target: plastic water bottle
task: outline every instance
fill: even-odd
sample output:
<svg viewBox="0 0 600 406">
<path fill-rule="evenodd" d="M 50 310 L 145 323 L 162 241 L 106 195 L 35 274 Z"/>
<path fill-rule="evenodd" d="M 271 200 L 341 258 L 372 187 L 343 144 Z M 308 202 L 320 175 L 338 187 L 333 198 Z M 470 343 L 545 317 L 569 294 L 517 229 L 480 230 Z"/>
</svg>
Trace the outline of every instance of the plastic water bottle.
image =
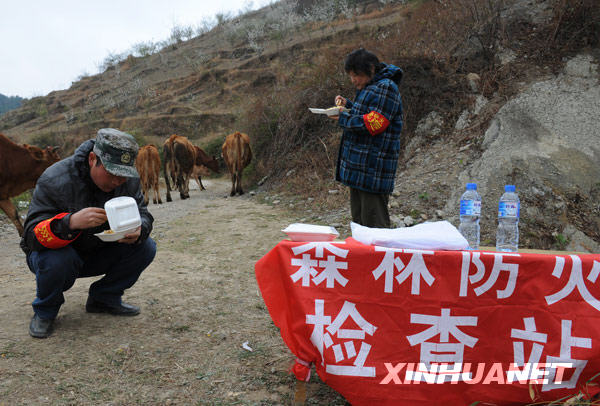
<svg viewBox="0 0 600 406">
<path fill-rule="evenodd" d="M 481 198 L 477 191 L 477 187 L 476 183 L 466 183 L 466 190 L 461 197 L 460 204 L 460 220 L 459 231 L 469 243 L 469 248 L 467 249 L 475 250 L 479 248 L 480 238 L 480 227 L 479 222 L 481 211 Z"/>
<path fill-rule="evenodd" d="M 519 198 L 515 192 L 515 185 L 505 185 L 504 192 L 499 201 L 498 220 L 498 226 L 496 236 L 496 250 L 503 252 L 516 252 L 518 248 L 519 233 L 518 228 L 520 209 L 520 202 Z"/>
</svg>

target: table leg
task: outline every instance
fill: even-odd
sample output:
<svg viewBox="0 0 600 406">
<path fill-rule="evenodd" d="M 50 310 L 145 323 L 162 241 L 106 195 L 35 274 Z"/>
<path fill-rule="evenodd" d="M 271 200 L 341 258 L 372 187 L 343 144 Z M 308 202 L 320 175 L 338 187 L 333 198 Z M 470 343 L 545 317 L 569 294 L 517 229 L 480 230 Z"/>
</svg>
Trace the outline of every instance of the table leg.
<svg viewBox="0 0 600 406">
<path fill-rule="evenodd" d="M 298 380 L 296 380 L 295 387 L 294 401 L 293 404 L 295 406 L 302 406 L 305 404 L 306 400 L 306 382 Z"/>
</svg>

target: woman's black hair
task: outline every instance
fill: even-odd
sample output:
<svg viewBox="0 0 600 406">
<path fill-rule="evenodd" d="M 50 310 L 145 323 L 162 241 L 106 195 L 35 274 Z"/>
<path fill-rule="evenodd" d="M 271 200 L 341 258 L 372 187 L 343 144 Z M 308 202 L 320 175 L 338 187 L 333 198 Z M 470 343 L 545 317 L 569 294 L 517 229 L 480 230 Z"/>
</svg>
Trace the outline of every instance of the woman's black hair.
<svg viewBox="0 0 600 406">
<path fill-rule="evenodd" d="M 377 56 L 363 48 L 361 48 L 352 52 L 345 57 L 344 68 L 347 73 L 352 72 L 358 74 L 362 73 L 370 77 L 381 70 L 382 66 Z"/>
</svg>

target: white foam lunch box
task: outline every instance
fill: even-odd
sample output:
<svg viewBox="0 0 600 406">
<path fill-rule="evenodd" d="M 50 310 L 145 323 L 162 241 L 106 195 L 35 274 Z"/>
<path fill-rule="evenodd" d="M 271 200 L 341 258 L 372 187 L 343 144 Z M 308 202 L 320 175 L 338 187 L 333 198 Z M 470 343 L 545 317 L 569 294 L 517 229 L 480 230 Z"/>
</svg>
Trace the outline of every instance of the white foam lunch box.
<svg viewBox="0 0 600 406">
<path fill-rule="evenodd" d="M 325 226 L 301 223 L 294 223 L 282 230 L 282 231 L 288 235 L 292 241 L 316 242 L 321 241 L 332 241 L 340 236 L 335 228 L 330 226 Z"/>
<path fill-rule="evenodd" d="M 116 198 L 111 199 L 105 203 L 104 208 L 106 212 L 111 230 L 118 233 L 122 231 L 134 229 L 141 225 L 141 219 L 137 203 L 132 197 L 121 196 Z"/>
</svg>

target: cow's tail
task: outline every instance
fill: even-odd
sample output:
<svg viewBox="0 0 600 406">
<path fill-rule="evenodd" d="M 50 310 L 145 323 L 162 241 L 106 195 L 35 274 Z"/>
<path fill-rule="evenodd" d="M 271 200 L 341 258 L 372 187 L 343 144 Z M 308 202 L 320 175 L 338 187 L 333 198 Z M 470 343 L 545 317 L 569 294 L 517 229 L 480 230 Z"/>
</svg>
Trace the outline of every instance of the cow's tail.
<svg viewBox="0 0 600 406">
<path fill-rule="evenodd" d="M 170 186 L 168 170 L 166 168 L 170 166 L 169 163 L 171 159 L 171 152 L 168 146 L 166 144 L 163 149 L 164 160 L 163 169 L 163 174 L 165 181 L 166 186 L 166 190 L 167 202 L 171 202 L 172 200 L 170 192 L 171 186 Z"/>
<path fill-rule="evenodd" d="M 243 169 L 241 163 L 243 159 L 243 153 L 244 155 L 242 137 L 240 133 L 236 131 L 235 142 L 235 152 L 236 150 L 238 155 L 234 163 L 235 167 L 235 172 L 237 176 L 241 176 L 241 170 Z"/>
</svg>

